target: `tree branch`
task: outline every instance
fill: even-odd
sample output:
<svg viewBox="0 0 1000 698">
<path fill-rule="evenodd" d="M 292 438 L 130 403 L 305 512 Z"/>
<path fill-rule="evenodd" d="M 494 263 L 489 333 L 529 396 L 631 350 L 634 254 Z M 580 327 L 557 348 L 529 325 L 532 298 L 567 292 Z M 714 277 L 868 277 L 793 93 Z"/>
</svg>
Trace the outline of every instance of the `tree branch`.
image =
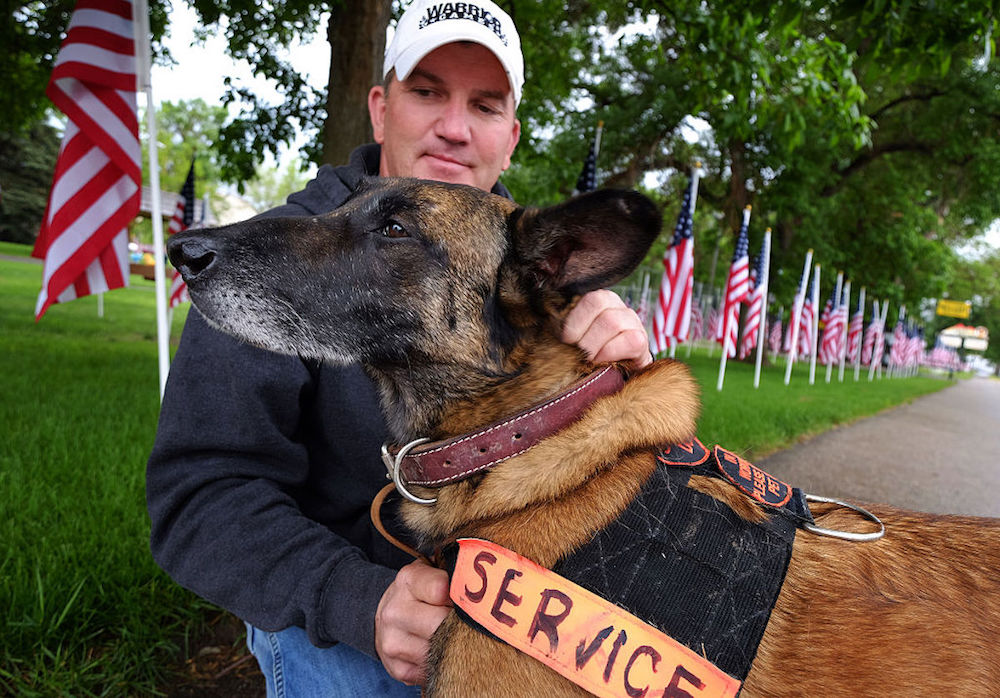
<svg viewBox="0 0 1000 698">
<path fill-rule="evenodd" d="M 934 144 L 917 141 L 903 141 L 876 145 L 867 151 L 862 153 L 844 168 L 834 169 L 834 173 L 839 177 L 838 181 L 823 188 L 820 194 L 823 198 L 832 196 L 840 191 L 850 176 L 884 155 L 900 152 L 913 152 L 931 156 L 935 151 Z"/>
<path fill-rule="evenodd" d="M 948 93 L 943 90 L 932 90 L 925 93 L 903 95 L 887 103 L 870 114 L 871 118 L 877 121 L 880 115 L 892 108 L 898 105 L 906 102 L 915 101 L 927 102 L 936 97 L 944 96 Z"/>
</svg>

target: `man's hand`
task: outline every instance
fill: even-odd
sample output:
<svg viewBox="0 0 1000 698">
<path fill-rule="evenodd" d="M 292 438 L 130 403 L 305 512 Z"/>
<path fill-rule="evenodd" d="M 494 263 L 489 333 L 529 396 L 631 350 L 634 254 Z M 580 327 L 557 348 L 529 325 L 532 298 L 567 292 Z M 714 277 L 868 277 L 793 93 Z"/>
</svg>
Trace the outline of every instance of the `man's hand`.
<svg viewBox="0 0 1000 698">
<path fill-rule="evenodd" d="M 390 675 L 409 685 L 423 684 L 425 680 L 425 665 L 431 636 L 448 613 L 451 606 L 449 595 L 449 578 L 445 571 L 432 567 L 419 560 L 403 567 L 381 598 L 375 615 L 375 646 L 380 659 Z"/>
<path fill-rule="evenodd" d="M 653 361 L 649 348 L 647 334 L 635 312 L 626 306 L 616 293 L 608 290 L 597 290 L 585 294 L 567 316 L 562 331 L 562 341 L 577 346 L 586 352 L 590 360 L 598 363 L 613 361 L 629 361 L 634 368 L 642 368 Z"/>
</svg>

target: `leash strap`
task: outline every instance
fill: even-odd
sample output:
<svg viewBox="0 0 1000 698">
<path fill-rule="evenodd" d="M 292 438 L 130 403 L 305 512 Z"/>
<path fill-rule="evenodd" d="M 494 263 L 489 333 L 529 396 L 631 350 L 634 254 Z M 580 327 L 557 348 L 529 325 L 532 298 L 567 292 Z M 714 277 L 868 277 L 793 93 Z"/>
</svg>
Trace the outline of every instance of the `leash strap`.
<svg viewBox="0 0 1000 698">
<path fill-rule="evenodd" d="M 382 535 L 385 540 L 402 551 L 424 562 L 429 565 L 434 565 L 428 558 L 410 546 L 404 543 L 390 533 L 384 525 L 381 519 L 381 507 L 389 493 L 393 492 L 396 486 L 392 483 L 389 483 L 380 490 L 374 498 L 370 507 L 370 517 L 376 530 Z"/>
</svg>

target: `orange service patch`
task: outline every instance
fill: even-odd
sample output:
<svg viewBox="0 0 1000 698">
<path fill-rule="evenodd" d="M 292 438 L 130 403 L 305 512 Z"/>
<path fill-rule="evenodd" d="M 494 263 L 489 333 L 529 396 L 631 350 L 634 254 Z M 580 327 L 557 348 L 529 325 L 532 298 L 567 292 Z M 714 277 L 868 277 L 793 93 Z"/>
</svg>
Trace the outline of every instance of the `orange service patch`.
<svg viewBox="0 0 1000 698">
<path fill-rule="evenodd" d="M 731 698 L 739 692 L 740 682 L 682 644 L 606 600 L 522 556 L 491 542 L 478 539 L 460 539 L 458 556 L 450 588 L 451 598 L 463 611 L 492 634 L 543 663 L 598 697 L 629 696 L 636 698 L 658 696 Z"/>
<path fill-rule="evenodd" d="M 782 507 L 790 500 L 792 493 L 792 488 L 785 483 L 775 478 L 746 460 L 720 446 L 716 446 L 714 454 L 720 470 L 727 479 L 747 494 L 759 502 L 776 507 Z"/>
</svg>

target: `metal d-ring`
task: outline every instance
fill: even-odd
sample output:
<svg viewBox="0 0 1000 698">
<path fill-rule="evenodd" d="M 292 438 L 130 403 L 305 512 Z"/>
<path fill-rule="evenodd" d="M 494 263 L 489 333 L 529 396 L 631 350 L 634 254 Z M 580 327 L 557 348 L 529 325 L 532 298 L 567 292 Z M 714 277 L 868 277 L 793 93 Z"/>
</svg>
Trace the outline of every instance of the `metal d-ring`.
<svg viewBox="0 0 1000 698">
<path fill-rule="evenodd" d="M 423 505 L 432 505 L 436 503 L 437 498 L 430 499 L 420 498 L 408 491 L 403 483 L 400 473 L 402 461 L 411 449 L 418 445 L 429 441 L 429 438 L 418 438 L 400 448 L 394 458 L 389 453 L 387 445 L 383 444 L 381 451 L 383 461 L 389 471 L 389 475 L 393 482 L 398 492 L 407 499 L 415 503 Z"/>
<path fill-rule="evenodd" d="M 885 533 L 885 527 L 882 521 L 876 516 L 862 507 L 839 500 L 815 495 L 805 494 L 806 501 L 824 503 L 829 503 L 848 508 L 861 514 L 871 521 L 879 525 L 880 531 L 869 533 L 857 533 L 823 528 L 807 523 L 803 524 L 803 528 L 815 534 L 858 542 L 873 541 L 882 538 Z"/>
</svg>

